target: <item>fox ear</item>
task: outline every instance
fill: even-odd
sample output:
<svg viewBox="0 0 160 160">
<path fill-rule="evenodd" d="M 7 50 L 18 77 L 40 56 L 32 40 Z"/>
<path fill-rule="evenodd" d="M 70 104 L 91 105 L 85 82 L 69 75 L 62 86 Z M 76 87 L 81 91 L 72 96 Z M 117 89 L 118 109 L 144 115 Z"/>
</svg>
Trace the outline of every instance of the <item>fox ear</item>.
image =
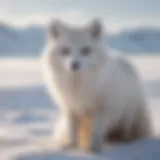
<svg viewBox="0 0 160 160">
<path fill-rule="evenodd" d="M 103 30 L 103 26 L 101 20 L 99 19 L 95 19 L 91 21 L 88 28 L 89 28 L 89 31 L 92 37 L 95 38 L 100 38 L 102 34 Z"/>
<path fill-rule="evenodd" d="M 49 34 L 48 32 L 50 38 L 55 39 L 59 38 L 64 32 L 65 28 L 65 24 L 64 26 L 63 22 L 61 22 L 61 21 L 57 19 L 58 20 L 55 20 L 51 21 L 48 28 L 50 29 L 48 29 L 49 31 L 48 30 Z"/>
</svg>

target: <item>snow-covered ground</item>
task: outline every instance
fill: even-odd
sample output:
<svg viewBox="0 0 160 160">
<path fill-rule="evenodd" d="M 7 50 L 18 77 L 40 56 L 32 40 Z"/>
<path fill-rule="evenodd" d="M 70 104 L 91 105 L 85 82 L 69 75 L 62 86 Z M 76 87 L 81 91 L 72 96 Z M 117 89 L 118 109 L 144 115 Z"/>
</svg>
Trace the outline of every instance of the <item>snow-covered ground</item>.
<svg viewBox="0 0 160 160">
<path fill-rule="evenodd" d="M 57 112 L 56 107 L 51 102 L 44 87 L 39 63 L 38 59 L 0 59 L 0 60 L 0 160 L 51 160 L 56 159 L 60 160 L 77 159 L 83 159 L 88 160 L 93 159 L 130 160 L 134 159 L 141 160 L 145 159 L 148 160 L 160 159 L 160 140 L 156 138 L 140 141 L 133 144 L 114 147 L 109 148 L 100 154 L 96 155 L 89 153 L 83 153 L 79 151 L 73 151 L 57 152 L 51 149 L 46 149 L 44 142 L 50 143 L 50 140 L 46 140 L 52 136 L 52 130 Z M 154 129 L 157 135 L 158 133 L 158 128 L 160 132 L 160 56 L 142 56 L 140 57 L 130 57 L 131 60 L 136 67 L 144 83 L 144 88 L 146 93 Z"/>
</svg>

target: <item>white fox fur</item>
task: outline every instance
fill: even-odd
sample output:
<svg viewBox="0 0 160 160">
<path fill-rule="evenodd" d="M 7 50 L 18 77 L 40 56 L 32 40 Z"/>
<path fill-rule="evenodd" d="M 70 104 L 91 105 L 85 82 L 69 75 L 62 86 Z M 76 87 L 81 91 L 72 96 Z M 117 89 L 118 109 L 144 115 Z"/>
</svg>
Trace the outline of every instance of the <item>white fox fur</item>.
<svg viewBox="0 0 160 160">
<path fill-rule="evenodd" d="M 148 114 L 140 81 L 129 61 L 121 56 L 112 57 L 112 53 L 109 53 L 104 39 L 103 27 L 100 21 L 95 20 L 85 27 L 72 28 L 59 21 L 54 21 L 50 26 L 48 39 L 42 59 L 44 75 L 47 87 L 52 97 L 60 107 L 61 113 L 60 120 L 56 123 L 55 135 L 56 145 L 61 148 L 70 147 L 76 147 L 80 138 L 78 134 L 80 132 L 79 128 L 82 121 L 84 120 L 81 126 L 84 133 L 82 134 L 88 134 L 87 138 L 82 139 L 82 141 L 88 141 L 87 149 L 94 151 L 100 151 L 105 140 L 109 141 L 112 139 L 126 141 L 138 139 L 144 137 L 149 136 L 150 132 L 150 126 L 148 118 Z M 78 69 L 74 72 L 72 65 L 75 60 L 78 64 Z"/>
</svg>

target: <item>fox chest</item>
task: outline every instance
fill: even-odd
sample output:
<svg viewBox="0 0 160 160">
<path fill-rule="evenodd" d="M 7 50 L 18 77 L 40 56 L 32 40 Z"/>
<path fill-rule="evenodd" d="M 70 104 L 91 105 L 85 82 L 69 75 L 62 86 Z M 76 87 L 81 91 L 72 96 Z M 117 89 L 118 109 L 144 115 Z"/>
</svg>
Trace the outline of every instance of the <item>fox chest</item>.
<svg viewBox="0 0 160 160">
<path fill-rule="evenodd" d="M 83 81 L 68 81 L 68 84 L 66 80 L 64 83 L 59 84 L 59 87 L 61 88 L 58 89 L 62 99 L 66 106 L 74 112 L 82 113 L 91 108 L 94 108 L 97 104 L 98 100 L 100 96 L 100 88 L 99 84 L 95 81 L 92 81 L 87 80 Z"/>
</svg>

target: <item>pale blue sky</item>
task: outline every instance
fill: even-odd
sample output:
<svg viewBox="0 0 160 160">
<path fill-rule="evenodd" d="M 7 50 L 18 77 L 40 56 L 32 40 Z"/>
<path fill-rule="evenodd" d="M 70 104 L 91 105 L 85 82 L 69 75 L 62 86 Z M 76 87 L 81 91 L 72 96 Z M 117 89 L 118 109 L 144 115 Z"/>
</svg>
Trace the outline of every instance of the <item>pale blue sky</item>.
<svg viewBox="0 0 160 160">
<path fill-rule="evenodd" d="M 90 19 L 94 17 L 100 17 L 104 20 L 106 25 L 108 29 L 113 30 L 117 30 L 130 27 L 141 26 L 147 25 L 160 27 L 160 0 L 0 0 L 0 20 L 6 21 L 18 25 L 24 25 L 28 24 L 33 23 L 45 24 L 51 17 L 59 17 L 71 23 L 77 24 L 85 22 Z"/>
</svg>

